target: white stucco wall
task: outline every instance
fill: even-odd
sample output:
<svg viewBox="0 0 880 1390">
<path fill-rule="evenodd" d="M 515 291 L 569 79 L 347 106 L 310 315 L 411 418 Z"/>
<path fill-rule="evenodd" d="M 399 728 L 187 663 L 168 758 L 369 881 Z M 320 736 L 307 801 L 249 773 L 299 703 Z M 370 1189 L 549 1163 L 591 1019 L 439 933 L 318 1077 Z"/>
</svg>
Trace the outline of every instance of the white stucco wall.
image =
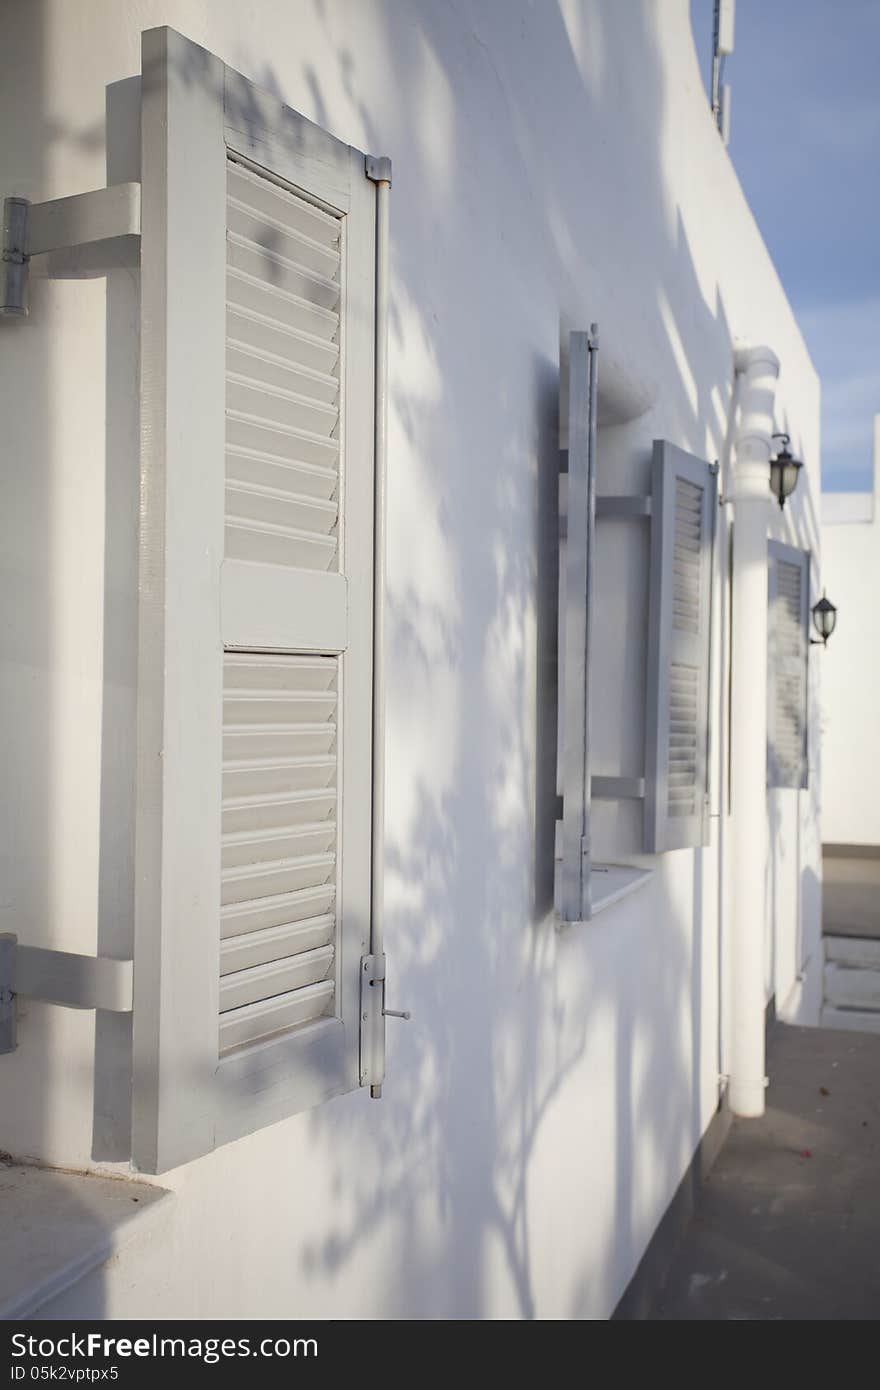
<svg viewBox="0 0 880 1390">
<path fill-rule="evenodd" d="M 700 80 L 685 1 L 524 3 L 352 0 L 142 0 L 129 4 L 13 3 L 3 58 L 0 188 L 40 200 L 104 184 L 108 142 L 121 142 L 122 117 L 104 118 L 109 86 L 138 73 L 141 29 L 169 23 L 349 142 L 394 157 L 391 344 L 388 935 L 391 1003 L 413 1009 L 412 1023 L 390 1026 L 386 1097 L 379 1105 L 356 1093 L 257 1134 L 161 1179 L 178 1193 L 171 1238 L 124 1254 L 66 1309 L 109 1315 L 603 1317 L 615 1307 L 712 1114 L 726 1057 L 730 874 L 726 780 L 726 620 L 715 630 L 713 847 L 659 857 L 651 884 L 580 931 L 557 932 L 550 913 L 552 872 L 553 575 L 559 337 L 598 319 L 604 355 L 647 384 L 655 402 L 639 420 L 600 432 L 600 489 L 645 489 L 652 438 L 665 437 L 707 458 L 725 458 L 734 338 L 770 343 L 782 361 L 777 417 L 808 466 L 793 505 L 771 519 L 775 534 L 818 551 L 819 422 L 817 381 L 791 311 L 713 125 Z M 0 325 L 0 389 L 5 430 L 3 736 L 3 929 L 71 951 L 126 950 L 131 915 L 137 480 L 136 271 L 123 267 L 104 277 L 34 283 L 29 321 Z M 90 1015 L 28 1005 L 16 1056 L 1 1060 L 0 1147 L 68 1166 L 122 1159 L 126 1037 Z M 791 1017 L 814 1017 L 814 987 L 796 982 L 818 939 L 817 765 L 808 791 L 770 797 L 768 988 Z M 607 677 L 597 683 L 597 762 L 639 759 L 627 732 L 639 711 L 645 595 L 636 539 L 607 548 L 599 577 L 622 622 L 599 631 Z M 625 813 L 596 820 L 601 852 L 633 847 Z M 716 592 L 721 615 L 727 608 L 722 544 Z M 111 109 L 121 113 L 132 92 L 111 88 Z"/>
<path fill-rule="evenodd" d="M 822 541 L 828 596 L 839 608 L 837 626 L 823 658 L 822 689 L 823 796 L 822 801 L 822 834 L 824 843 L 880 846 L 880 809 L 876 789 L 880 763 L 880 613 L 876 596 L 880 593 L 880 414 L 874 417 L 874 493 L 824 495 Z"/>
</svg>

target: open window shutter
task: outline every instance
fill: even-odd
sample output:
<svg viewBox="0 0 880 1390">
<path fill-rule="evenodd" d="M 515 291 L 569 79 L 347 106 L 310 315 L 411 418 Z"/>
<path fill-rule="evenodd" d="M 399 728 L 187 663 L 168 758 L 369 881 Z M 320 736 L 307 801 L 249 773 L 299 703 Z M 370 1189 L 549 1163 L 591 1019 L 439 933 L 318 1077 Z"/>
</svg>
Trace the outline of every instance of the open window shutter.
<svg viewBox="0 0 880 1390">
<path fill-rule="evenodd" d="M 364 159 L 170 29 L 144 34 L 142 93 L 142 465 L 133 1157 L 140 1169 L 159 1172 L 358 1084 L 359 968 L 370 930 L 374 260 L 375 189 L 365 176 Z"/>
<path fill-rule="evenodd" d="M 645 851 L 658 852 L 707 843 L 708 698 L 709 690 L 711 556 L 716 480 L 710 465 L 665 441 L 655 441 L 652 464 L 652 515 L 647 693 Z"/>
<path fill-rule="evenodd" d="M 569 352 L 567 513 L 564 563 L 560 585 L 560 733 L 559 758 L 561 774 L 562 820 L 556 832 L 562 856 L 556 860 L 555 908 L 561 919 L 569 923 L 591 919 L 591 859 L 590 826 L 591 784 L 590 751 L 590 692 L 591 614 L 595 512 L 595 457 L 598 336 L 595 324 L 590 332 L 570 333 Z"/>
<path fill-rule="evenodd" d="M 802 788 L 807 786 L 807 659 L 809 648 L 809 557 L 806 552 L 772 541 L 769 545 L 768 702 L 768 785 L 774 787 Z"/>
</svg>

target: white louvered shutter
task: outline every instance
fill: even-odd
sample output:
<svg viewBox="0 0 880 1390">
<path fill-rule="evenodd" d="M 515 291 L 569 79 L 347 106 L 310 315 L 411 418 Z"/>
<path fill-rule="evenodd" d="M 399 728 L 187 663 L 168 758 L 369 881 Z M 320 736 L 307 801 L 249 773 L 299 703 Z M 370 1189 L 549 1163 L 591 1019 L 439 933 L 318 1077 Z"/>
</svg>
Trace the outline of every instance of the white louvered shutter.
<svg viewBox="0 0 880 1390">
<path fill-rule="evenodd" d="M 809 557 L 807 553 L 777 542 L 769 542 L 768 703 L 768 785 L 774 787 L 802 788 L 807 786 L 808 767 L 807 750 L 807 660 L 809 648 Z"/>
<path fill-rule="evenodd" d="M 360 153 L 344 146 L 169 29 L 144 34 L 142 298 L 143 425 L 133 1155 L 141 1169 L 158 1172 L 358 1084 L 360 958 L 370 946 L 374 245 L 375 194 Z"/>
<path fill-rule="evenodd" d="M 716 492 L 715 475 L 708 464 L 665 441 L 655 441 L 652 464 L 652 516 L 647 689 L 645 851 L 658 852 L 707 843 L 709 649 L 713 516 Z"/>
</svg>

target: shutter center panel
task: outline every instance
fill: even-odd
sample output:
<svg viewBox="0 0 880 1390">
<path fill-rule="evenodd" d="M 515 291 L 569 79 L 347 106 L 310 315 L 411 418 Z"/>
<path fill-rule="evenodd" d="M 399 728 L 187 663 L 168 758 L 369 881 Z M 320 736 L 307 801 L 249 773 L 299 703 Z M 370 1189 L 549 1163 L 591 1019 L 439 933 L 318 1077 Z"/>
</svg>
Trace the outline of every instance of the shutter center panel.
<svg viewBox="0 0 880 1390">
<path fill-rule="evenodd" d="M 698 634 L 700 629 L 701 593 L 703 488 L 679 477 L 675 483 L 672 599 L 673 627 L 679 631 Z"/>
<path fill-rule="evenodd" d="M 666 440 L 654 440 L 652 463 L 651 562 L 646 698 L 646 779 L 644 845 L 651 854 L 708 844 L 709 784 L 709 719 L 711 700 L 712 597 L 717 493 L 717 468 Z"/>
<path fill-rule="evenodd" d="M 667 779 L 668 795 L 667 814 L 672 817 L 691 816 L 697 813 L 697 794 L 699 765 L 699 721 L 700 673 L 698 668 L 672 661 L 670 668 L 669 746 Z"/>
<path fill-rule="evenodd" d="M 667 788 L 667 815 L 674 820 L 698 815 L 701 778 L 700 705 L 703 696 L 699 661 L 689 662 L 671 655 L 669 666 L 669 706 Z M 673 647 L 681 658 L 691 643 L 700 641 L 703 606 L 702 577 L 704 542 L 703 530 L 704 488 L 682 477 L 675 479 L 672 549 L 671 616 Z"/>
<path fill-rule="evenodd" d="M 221 1055 L 333 1014 L 336 1006 L 340 657 L 239 649 L 225 652 L 223 666 L 223 769 L 219 1051 Z M 342 220 L 231 158 L 227 163 L 227 265 L 225 559 L 262 567 L 271 576 L 305 571 L 340 572 Z"/>
<path fill-rule="evenodd" d="M 342 221 L 241 164 L 227 160 L 226 552 L 229 559 L 324 571 L 339 571 L 341 264 Z"/>
<path fill-rule="evenodd" d="M 226 653 L 224 660 L 222 867 L 220 941 L 220 1053 L 315 1019 L 333 1009 L 335 995 L 338 745 L 337 707 L 338 659 L 334 657 L 269 656 Z"/>
<path fill-rule="evenodd" d="M 776 586 L 772 624 L 775 641 L 775 670 L 774 753 L 782 785 L 799 786 L 804 752 L 805 707 L 805 637 L 803 627 L 803 571 L 800 565 L 779 558 L 776 562 Z"/>
</svg>

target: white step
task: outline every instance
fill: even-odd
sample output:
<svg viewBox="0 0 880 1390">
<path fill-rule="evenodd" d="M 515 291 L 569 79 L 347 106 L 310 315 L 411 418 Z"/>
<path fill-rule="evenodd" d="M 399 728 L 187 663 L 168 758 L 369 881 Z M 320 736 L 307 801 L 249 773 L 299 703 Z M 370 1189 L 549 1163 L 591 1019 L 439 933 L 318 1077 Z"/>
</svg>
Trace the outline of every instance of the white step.
<svg viewBox="0 0 880 1390">
<path fill-rule="evenodd" d="M 880 1033 L 880 1011 L 875 1012 L 850 1009 L 840 1009 L 826 1004 L 821 1011 L 820 1026 L 824 1028 L 843 1030 L 860 1031 Z"/>
<path fill-rule="evenodd" d="M 862 1010 L 877 1010 L 880 1015 L 880 970 L 852 967 L 831 962 L 824 967 L 824 1003 L 840 1008 L 850 1008 Z"/>
<path fill-rule="evenodd" d="M 824 941 L 826 962 L 832 962 L 845 966 L 872 969 L 880 971 L 880 940 L 852 937 L 825 936 Z"/>
</svg>

